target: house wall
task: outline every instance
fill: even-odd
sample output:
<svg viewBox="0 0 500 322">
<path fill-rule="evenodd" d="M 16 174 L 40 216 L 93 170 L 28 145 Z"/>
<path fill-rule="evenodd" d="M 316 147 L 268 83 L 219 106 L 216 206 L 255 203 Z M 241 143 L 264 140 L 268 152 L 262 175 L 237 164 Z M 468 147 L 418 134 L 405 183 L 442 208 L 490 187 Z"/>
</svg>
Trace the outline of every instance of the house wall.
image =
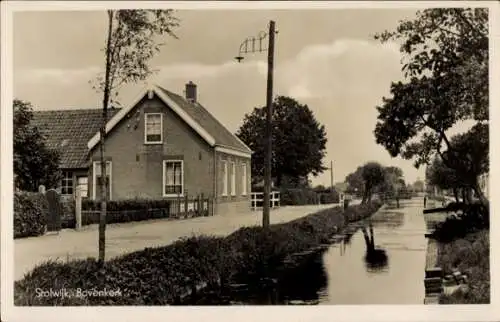
<svg viewBox="0 0 500 322">
<path fill-rule="evenodd" d="M 251 159 L 227 154 L 220 152 L 216 152 L 217 180 L 217 187 L 216 214 L 236 214 L 249 211 L 251 204 L 250 200 L 251 198 Z M 231 196 L 231 162 L 235 162 L 236 166 L 236 194 Z M 228 187 L 228 193 L 225 197 L 223 194 L 223 161 L 226 161 L 228 165 L 227 177 Z M 246 195 L 242 195 L 243 189 L 242 175 L 243 176 L 242 164 L 245 163 L 247 170 L 246 191 Z"/>
<path fill-rule="evenodd" d="M 214 197 L 214 153 L 212 148 L 196 133 L 156 96 L 150 100 L 146 95 L 135 108 L 108 134 L 105 144 L 105 157 L 112 161 L 112 179 L 111 200 L 137 198 L 163 198 L 163 159 L 180 159 L 184 161 L 184 192 L 194 197 L 200 194 L 209 197 Z M 163 144 L 145 144 L 144 139 L 145 130 L 144 113 L 163 113 Z M 92 197 L 93 189 L 92 164 L 89 169 L 89 196 Z M 90 160 L 99 161 L 99 144 L 91 152 Z"/>
<path fill-rule="evenodd" d="M 74 198 L 75 196 L 77 184 L 78 177 L 84 177 L 88 176 L 88 171 L 87 169 L 73 168 L 71 169 L 61 169 L 61 171 L 71 173 L 72 177 L 72 181 L 73 193 L 72 195 L 62 195 L 60 196 L 64 199 Z M 61 181 L 59 185 L 56 190 L 60 193 L 61 193 Z"/>
</svg>

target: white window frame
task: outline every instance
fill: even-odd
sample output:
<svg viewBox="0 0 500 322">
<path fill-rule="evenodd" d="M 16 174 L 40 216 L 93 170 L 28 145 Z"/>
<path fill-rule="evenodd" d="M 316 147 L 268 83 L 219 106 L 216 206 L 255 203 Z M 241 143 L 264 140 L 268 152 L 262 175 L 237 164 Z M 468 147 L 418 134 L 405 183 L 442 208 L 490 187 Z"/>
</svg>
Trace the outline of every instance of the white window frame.
<svg viewBox="0 0 500 322">
<path fill-rule="evenodd" d="M 231 196 L 236 196 L 236 164 L 235 162 L 231 162 Z"/>
<path fill-rule="evenodd" d="M 94 200 L 98 199 L 96 197 L 97 188 L 96 171 L 97 167 L 100 167 L 100 161 L 94 161 L 93 164 L 92 183 L 93 181 L 92 190 L 92 199 Z M 106 161 L 106 172 L 107 172 L 109 168 L 109 193 L 108 200 L 112 200 L 112 181 L 113 183 L 112 176 L 112 161 Z"/>
<path fill-rule="evenodd" d="M 183 160 L 179 160 L 175 159 L 177 160 L 163 160 L 162 165 L 162 174 L 163 172 L 162 181 L 162 193 L 163 197 L 184 197 L 184 186 L 185 188 L 184 181 L 184 162 Z M 181 194 L 172 193 L 166 193 L 166 188 L 165 190 L 166 182 L 166 167 L 167 163 L 180 163 L 181 165 Z"/>
<path fill-rule="evenodd" d="M 74 178 L 74 173 L 70 171 L 63 171 L 63 177 L 61 180 L 61 195 L 69 196 L 73 195 L 75 191 Z M 63 189 L 65 188 L 67 189 L 68 187 L 71 188 L 71 193 L 63 193 Z M 69 182 L 71 183 L 71 186 L 66 184 Z M 68 175 L 69 173 L 69 177 Z"/>
<path fill-rule="evenodd" d="M 222 196 L 227 196 L 228 194 L 228 168 L 226 159 L 221 161 L 222 165 L 223 179 L 223 183 Z"/>
<path fill-rule="evenodd" d="M 163 114 L 161 113 L 145 113 L 144 116 L 144 143 L 147 144 L 159 144 L 163 143 Z M 148 141 L 147 136 L 148 138 L 148 131 L 147 133 L 148 125 L 147 127 L 148 121 L 148 117 L 151 116 L 157 116 L 159 115 L 160 117 L 160 140 L 158 141 Z"/>
<path fill-rule="evenodd" d="M 77 176 L 76 187 L 85 187 L 81 189 L 81 197 L 83 198 L 87 198 L 88 196 L 88 176 Z M 82 178 L 86 179 L 86 184 L 80 184 L 80 179 L 84 179 Z"/>
<path fill-rule="evenodd" d="M 242 196 L 246 196 L 247 194 L 247 165 L 244 161 L 241 166 L 242 166 Z"/>
</svg>

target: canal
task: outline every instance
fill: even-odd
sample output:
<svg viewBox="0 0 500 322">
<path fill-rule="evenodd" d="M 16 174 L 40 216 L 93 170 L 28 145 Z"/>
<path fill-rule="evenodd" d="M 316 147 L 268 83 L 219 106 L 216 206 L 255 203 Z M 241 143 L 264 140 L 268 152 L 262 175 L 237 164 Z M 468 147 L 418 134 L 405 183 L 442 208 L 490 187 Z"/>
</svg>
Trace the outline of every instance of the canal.
<svg viewBox="0 0 500 322">
<path fill-rule="evenodd" d="M 268 304 L 287 305 L 323 305 L 394 304 L 422 304 L 424 297 L 424 273 L 426 246 L 425 233 L 426 229 L 423 214 L 423 198 L 412 198 L 414 199 L 401 201 L 400 208 L 388 207 L 375 214 L 369 219 L 349 225 L 338 242 L 333 244 L 325 251 L 311 257 L 302 266 L 276 282 L 275 286 L 257 290 L 243 286 L 230 292 L 225 300 L 219 299 L 222 303 L 210 301 L 202 304 L 264 305 Z"/>
</svg>

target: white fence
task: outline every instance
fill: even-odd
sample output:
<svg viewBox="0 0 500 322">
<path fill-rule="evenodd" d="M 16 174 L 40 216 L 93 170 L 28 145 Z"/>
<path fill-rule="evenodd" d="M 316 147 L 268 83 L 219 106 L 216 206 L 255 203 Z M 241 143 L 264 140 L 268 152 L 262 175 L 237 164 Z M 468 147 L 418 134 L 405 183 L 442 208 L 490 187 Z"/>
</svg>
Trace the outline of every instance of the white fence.
<svg viewBox="0 0 500 322">
<path fill-rule="evenodd" d="M 262 192 L 252 192 L 251 195 L 251 210 L 255 210 L 259 209 L 263 207 L 264 193 Z M 280 192 L 278 191 L 274 191 L 270 193 L 270 205 L 271 209 L 280 207 Z"/>
</svg>

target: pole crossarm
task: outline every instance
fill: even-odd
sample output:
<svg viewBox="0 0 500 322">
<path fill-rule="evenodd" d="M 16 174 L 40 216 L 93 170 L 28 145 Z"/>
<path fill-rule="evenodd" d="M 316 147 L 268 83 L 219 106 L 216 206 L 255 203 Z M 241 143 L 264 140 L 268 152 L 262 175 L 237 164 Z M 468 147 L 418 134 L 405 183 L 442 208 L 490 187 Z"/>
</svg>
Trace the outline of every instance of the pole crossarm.
<svg viewBox="0 0 500 322">
<path fill-rule="evenodd" d="M 238 54 L 235 58 L 240 63 L 244 58 L 243 54 L 255 53 L 266 52 L 269 50 L 268 46 L 266 47 L 264 40 L 269 36 L 269 32 L 260 31 L 257 36 L 249 37 L 244 40 L 240 45 L 239 49 Z M 279 32 L 275 31 L 276 35 Z"/>
</svg>

